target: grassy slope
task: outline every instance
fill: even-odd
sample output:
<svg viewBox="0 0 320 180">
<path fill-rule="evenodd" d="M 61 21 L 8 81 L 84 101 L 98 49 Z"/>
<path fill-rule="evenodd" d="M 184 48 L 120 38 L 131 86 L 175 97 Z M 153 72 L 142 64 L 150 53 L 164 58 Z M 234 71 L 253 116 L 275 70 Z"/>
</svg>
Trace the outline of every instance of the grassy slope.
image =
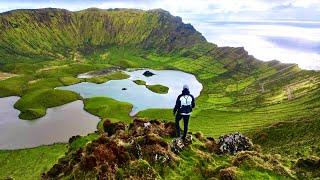
<svg viewBox="0 0 320 180">
<path fill-rule="evenodd" d="M 195 74 L 204 85 L 204 89 L 201 95 L 197 100 L 197 107 L 190 123 L 190 130 L 195 132 L 200 131 L 207 135 L 217 136 L 221 134 L 233 131 L 239 131 L 249 133 L 258 129 L 276 122 L 292 120 L 296 118 L 309 118 L 313 119 L 315 115 L 319 112 L 318 93 L 314 89 L 310 88 L 310 94 L 295 99 L 290 101 L 282 100 L 282 103 L 267 104 L 267 102 L 262 101 L 259 106 L 255 106 L 255 101 L 248 100 L 246 106 L 234 106 L 234 101 L 237 101 L 237 98 L 245 98 L 242 96 L 237 97 L 235 91 L 230 98 L 228 92 L 220 87 L 226 86 L 225 89 L 229 86 L 224 82 L 220 82 L 219 87 L 214 87 L 218 85 L 211 79 L 201 79 L 202 74 Z M 160 69 L 176 68 L 178 67 L 182 69 L 184 66 L 179 66 L 173 67 L 172 64 L 181 59 L 187 60 L 182 57 L 174 57 L 170 58 L 152 55 L 149 56 L 148 62 L 142 57 L 138 55 L 141 51 L 134 51 L 130 48 L 127 53 L 119 53 L 119 48 L 115 48 L 107 51 L 114 57 L 105 62 L 108 63 L 111 61 L 117 65 L 115 62 L 116 58 L 124 57 L 127 59 L 132 59 L 131 64 L 142 67 L 150 67 Z M 171 110 L 162 110 L 149 110 L 139 113 L 139 116 L 143 117 L 173 120 L 173 116 Z M 246 169 L 240 171 L 243 172 L 243 177 L 251 177 L 252 180 L 255 177 L 265 177 L 269 176 L 264 172 L 253 170 L 244 170 Z M 104 101 L 94 102 L 92 106 L 97 107 L 95 103 L 106 105 Z M 119 117 L 117 111 L 114 113 L 110 114 L 109 117 Z M 213 93 L 217 94 L 217 89 L 223 89 L 218 91 L 221 95 L 210 96 L 209 94 Z M 103 113 L 100 115 L 108 117 L 108 113 L 102 111 L 94 111 Z M 123 115 L 129 118 L 127 115 L 130 109 Z M 285 140 L 280 139 L 279 143 L 284 142 Z M 267 149 L 270 144 L 263 146 Z M 233 101 L 224 101 L 229 98 Z M 315 145 L 312 142 L 308 147 Z M 51 77 L 50 73 L 47 73 L 48 77 Z M 34 163 L 35 168 L 39 166 Z M 182 175 L 174 175 L 178 177 Z M 216 76 L 211 78 L 218 78 Z M 222 99 L 219 101 L 216 99 Z"/>
<path fill-rule="evenodd" d="M 66 145 L 62 144 L 57 144 L 49 146 L 42 146 L 34 148 L 21 150 L 10 151 L 6 151 L 0 150 L 0 179 L 4 179 L 8 177 L 11 177 L 18 180 L 24 180 L 39 179 L 41 173 L 46 171 L 52 167 L 56 163 L 59 158 L 63 156 L 66 150 L 67 150 Z"/>
<path fill-rule="evenodd" d="M 286 122 L 280 122 L 271 126 L 254 133 L 252 133 L 253 141 L 261 145 L 264 151 L 268 153 L 275 153 L 280 154 L 284 156 L 288 156 L 292 158 L 298 158 L 302 156 L 309 156 L 311 155 L 320 156 L 320 134 L 319 130 L 320 126 L 320 118 L 315 115 L 315 119 L 310 120 L 306 119 Z"/>
</svg>

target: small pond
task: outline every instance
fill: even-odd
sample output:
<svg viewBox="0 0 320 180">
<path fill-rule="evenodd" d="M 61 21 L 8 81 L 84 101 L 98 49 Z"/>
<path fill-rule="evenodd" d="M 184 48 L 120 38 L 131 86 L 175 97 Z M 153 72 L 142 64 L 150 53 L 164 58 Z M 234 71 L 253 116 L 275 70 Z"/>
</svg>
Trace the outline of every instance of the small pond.
<svg viewBox="0 0 320 180">
<path fill-rule="evenodd" d="M 105 83 L 99 84 L 85 82 L 69 86 L 59 87 L 59 89 L 70 90 L 79 93 L 82 97 L 87 98 L 98 96 L 103 96 L 112 98 L 116 100 L 130 103 L 134 106 L 130 115 L 135 115 L 137 112 L 148 109 L 153 108 L 173 108 L 177 97 L 181 92 L 184 84 L 189 85 L 190 91 L 195 97 L 199 96 L 202 89 L 202 84 L 198 81 L 194 75 L 179 71 L 171 70 L 158 70 L 142 69 L 144 70 L 126 71 L 124 72 L 129 74 L 130 78 L 122 80 L 112 80 Z M 158 84 L 166 86 L 170 89 L 167 94 L 159 94 L 151 91 L 144 85 L 138 85 L 132 81 L 134 80 L 141 80 L 145 81 L 147 85 L 153 85 Z M 155 75 L 147 77 L 142 74 L 147 70 L 152 71 Z"/>
<path fill-rule="evenodd" d="M 20 97 L 7 97 L 5 98 L 0 98 L 0 149 L 19 149 L 51 144 L 58 142 L 67 142 L 69 138 L 75 135 L 84 135 L 93 132 L 97 129 L 97 123 L 99 122 L 99 118 L 90 114 L 83 110 L 83 102 L 79 100 L 62 106 L 48 109 L 46 116 L 35 120 L 22 120 L 18 118 L 19 111 L 13 108 L 14 104 Z"/>
</svg>

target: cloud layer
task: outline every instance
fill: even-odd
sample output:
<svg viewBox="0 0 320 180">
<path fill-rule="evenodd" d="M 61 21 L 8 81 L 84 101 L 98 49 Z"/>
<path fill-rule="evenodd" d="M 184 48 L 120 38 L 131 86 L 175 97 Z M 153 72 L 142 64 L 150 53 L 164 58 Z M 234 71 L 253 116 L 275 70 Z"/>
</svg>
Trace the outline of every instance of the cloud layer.
<svg viewBox="0 0 320 180">
<path fill-rule="evenodd" d="M 145 10 L 150 9 L 161 8 L 170 11 L 172 14 L 181 16 L 186 19 L 208 18 L 224 20 L 233 19 L 231 20 L 240 19 L 287 19 L 320 20 L 320 0 L 242 0 L 182 0 L 137 0 L 92 0 L 88 1 L 74 0 L 75 1 L 67 0 L 63 1 L 59 0 L 44 1 L 40 0 L 32 0 L 16 1 L 18 0 L 6 1 L 0 0 L 0 11 L 6 11 L 14 9 L 29 8 L 42 8 L 46 7 L 65 8 L 73 11 L 91 7 L 106 8 L 136 8 Z"/>
</svg>

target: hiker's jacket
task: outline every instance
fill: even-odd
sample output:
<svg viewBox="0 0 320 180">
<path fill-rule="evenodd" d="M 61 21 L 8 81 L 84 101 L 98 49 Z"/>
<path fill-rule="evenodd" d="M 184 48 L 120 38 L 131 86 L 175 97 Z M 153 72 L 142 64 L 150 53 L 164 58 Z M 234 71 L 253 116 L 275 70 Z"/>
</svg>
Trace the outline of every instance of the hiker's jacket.
<svg viewBox="0 0 320 180">
<path fill-rule="evenodd" d="M 195 106 L 195 102 L 194 98 L 190 93 L 188 89 L 184 89 L 182 92 L 177 98 L 175 106 L 173 110 L 173 114 L 178 113 L 182 115 L 190 115 L 192 111 L 192 107 L 193 109 Z"/>
</svg>

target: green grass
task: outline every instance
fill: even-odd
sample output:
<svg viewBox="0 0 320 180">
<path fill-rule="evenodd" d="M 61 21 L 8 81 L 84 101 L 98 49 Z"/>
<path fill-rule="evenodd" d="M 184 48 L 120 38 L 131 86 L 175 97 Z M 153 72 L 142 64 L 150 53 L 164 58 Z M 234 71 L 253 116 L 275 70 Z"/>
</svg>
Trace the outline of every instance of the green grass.
<svg viewBox="0 0 320 180">
<path fill-rule="evenodd" d="M 34 148 L 29 149 L 17 150 L 0 150 L 0 179 L 4 179 L 8 177 L 11 177 L 17 180 L 27 180 L 40 179 L 41 173 L 47 171 L 57 162 L 59 158 L 63 156 L 67 149 L 66 144 L 55 144 L 48 146 L 42 146 Z"/>
<path fill-rule="evenodd" d="M 168 121 L 173 121 L 175 116 L 174 115 L 172 109 L 146 109 L 148 110 L 141 111 L 135 116 L 145 118 L 158 119 Z"/>
<path fill-rule="evenodd" d="M 165 94 L 168 93 L 169 88 L 165 86 L 159 84 L 153 85 L 146 85 L 146 82 L 142 80 L 135 80 L 132 82 L 134 82 L 138 85 L 145 85 L 150 91 L 161 94 Z"/>
<path fill-rule="evenodd" d="M 142 80 L 134 80 L 133 82 L 137 84 L 138 85 L 146 85 L 146 82 Z"/>
<path fill-rule="evenodd" d="M 107 118 L 112 120 L 113 121 L 118 121 L 131 122 L 131 118 L 129 115 L 130 111 L 131 113 L 132 106 L 131 104 L 117 101 L 111 98 L 103 97 L 92 97 L 94 98 L 89 98 L 84 100 L 84 109 L 90 113 L 94 115 L 98 116 L 103 119 Z"/>
<path fill-rule="evenodd" d="M 86 79 L 87 82 L 90 82 L 99 84 L 104 83 L 110 80 L 117 80 L 126 79 L 130 77 L 130 76 L 123 72 L 122 72 L 116 71 L 118 72 L 114 72 L 103 76 L 99 76 Z"/>
<path fill-rule="evenodd" d="M 49 108 L 62 105 L 76 100 L 80 99 L 80 96 L 74 92 L 62 90 L 45 89 L 41 89 L 39 90 L 30 92 L 18 100 L 14 106 L 21 111 L 20 115 L 18 116 L 22 119 L 26 119 L 29 120 L 39 118 L 45 115 L 46 113 L 46 109 Z"/>
<path fill-rule="evenodd" d="M 23 90 L 26 86 L 29 79 L 29 77 L 21 77 L 20 76 L 11 78 L 1 81 L 0 82 L 0 97 L 15 96 L 17 96 L 22 95 L 23 91 Z"/>
<path fill-rule="evenodd" d="M 168 87 L 158 84 L 154 85 L 146 85 L 147 88 L 153 92 L 161 94 L 167 94 L 169 89 Z"/>
<path fill-rule="evenodd" d="M 71 143 L 69 145 L 69 150 L 74 151 L 78 150 L 78 149 L 82 148 L 87 144 L 92 141 L 98 138 L 99 136 L 99 134 L 97 133 L 93 133 L 89 134 L 85 136 L 81 136 L 77 138 Z"/>
<path fill-rule="evenodd" d="M 82 80 L 74 77 L 60 77 L 59 79 L 61 83 L 65 86 L 76 84 L 82 82 Z"/>
<path fill-rule="evenodd" d="M 263 99 L 258 107 L 254 98 L 256 94 L 252 92 L 248 95 L 242 96 L 238 95 L 244 91 L 243 87 L 229 86 L 228 84 L 235 82 L 225 80 L 219 75 L 212 76 L 204 75 L 207 71 L 198 75 L 194 68 L 189 70 L 196 75 L 204 86 L 201 96 L 197 98 L 196 107 L 190 121 L 190 131 L 196 132 L 200 131 L 209 136 L 219 137 L 222 134 L 237 131 L 243 132 L 250 135 L 260 129 L 267 132 L 268 138 L 262 141 L 258 139 L 254 139 L 256 143 L 261 144 L 265 152 L 284 154 L 299 154 L 296 157 L 311 155 L 319 155 L 317 149 L 319 140 L 316 137 L 318 127 L 315 120 L 310 126 L 303 122 L 292 125 L 284 126 L 280 128 L 263 130 L 264 128 L 280 121 L 286 122 L 306 118 L 312 119 L 313 121 L 319 112 L 319 96 L 316 91 L 311 89 L 309 94 L 293 100 L 289 101 L 284 100 L 280 103 L 268 104 L 264 104 Z M 66 83 L 72 83 L 77 81 L 72 73 L 63 73 L 62 77 L 54 75 L 61 70 L 47 70 L 51 72 L 41 72 L 40 80 L 35 81 L 31 77 L 32 83 L 21 79 L 21 84 L 25 84 L 25 90 L 22 90 L 18 87 L 12 94 L 18 93 L 23 94 L 20 106 L 25 108 L 25 113 L 29 116 L 38 116 L 42 114 L 48 102 L 43 99 L 54 99 L 61 94 L 58 93 L 51 97 L 46 97 L 47 92 L 55 91 L 51 89 L 38 89 L 47 86 L 51 88 Z M 131 110 L 132 106 L 126 103 L 121 103 L 108 98 L 97 97 L 85 100 L 85 110 L 102 118 L 109 118 L 114 121 L 132 122 L 130 116 L 128 115 Z M 187 151 L 181 156 L 185 159 L 179 166 L 178 170 L 169 171 L 167 177 L 177 178 L 190 177 L 198 179 L 204 178 L 193 172 L 201 170 L 201 166 L 213 171 L 222 167 L 231 162 L 226 158 L 214 157 L 215 164 L 201 164 L 202 157 L 198 157 L 191 151 Z M 280 178 L 278 175 L 258 169 L 250 169 L 240 168 L 237 170 L 239 179 L 250 179 L 263 178 L 276 179 Z M 174 117 L 171 109 L 149 109 L 138 114 L 139 117 L 144 117 L 154 119 L 162 119 L 168 121 L 174 121 Z M 91 135 L 87 138 L 80 139 L 74 143 L 74 149 L 79 148 L 96 136 Z M 30 172 L 25 174 L 18 174 L 14 177 L 25 179 L 26 176 L 37 176 Z M 277 97 L 277 94 L 267 93 L 263 95 L 269 98 Z M 15 172 L 20 170 L 19 167 L 11 166 L 8 169 Z M 4 82 L 10 84 L 7 80 L 14 81 L 20 80 L 15 77 L 4 81 Z M 44 163 L 43 166 L 50 167 L 51 163 Z M 12 164 L 19 163 L 14 158 Z M 241 86 L 248 85 L 244 82 L 241 82 Z M 158 66 L 159 69 L 167 67 L 164 66 Z M 305 133 L 306 128 L 311 133 Z M 31 154 L 30 157 L 36 156 L 36 154 Z M 8 152 L 10 155 L 16 151 Z M 251 78 L 246 80 L 251 83 Z M 180 69 L 183 66 L 177 65 Z M 138 65 L 140 62 L 134 61 Z M 63 77 L 69 77 L 64 80 Z M 42 108 L 33 108 L 38 106 Z M 34 165 L 36 169 L 39 166 Z M 199 164 L 194 167 L 194 164 Z"/>
<path fill-rule="evenodd" d="M 254 143 L 258 143 L 262 146 L 264 151 L 270 153 L 275 153 L 280 154 L 284 156 L 288 156 L 292 158 L 298 158 L 302 156 L 320 156 L 320 130 L 319 132 L 320 124 L 320 118 L 315 115 L 315 119 L 310 120 L 308 119 L 300 119 L 292 121 L 284 122 L 280 122 L 256 132 L 251 135 L 253 138 Z"/>
</svg>

